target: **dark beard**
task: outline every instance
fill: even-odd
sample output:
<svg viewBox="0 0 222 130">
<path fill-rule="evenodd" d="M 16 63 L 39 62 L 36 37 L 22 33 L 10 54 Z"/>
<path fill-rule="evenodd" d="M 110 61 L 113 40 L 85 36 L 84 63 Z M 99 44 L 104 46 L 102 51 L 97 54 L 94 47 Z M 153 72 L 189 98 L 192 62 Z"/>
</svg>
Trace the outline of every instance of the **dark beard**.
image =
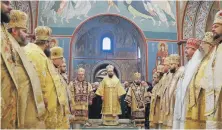
<svg viewBox="0 0 222 130">
<path fill-rule="evenodd" d="M 137 85 L 140 85 L 140 82 L 139 81 L 134 83 Z"/>
<path fill-rule="evenodd" d="M 164 73 L 161 72 L 160 75 L 160 80 L 164 74 Z"/>
<path fill-rule="evenodd" d="M 176 72 L 176 68 L 170 70 L 171 73 L 175 73 Z"/>
<path fill-rule="evenodd" d="M 60 70 L 61 74 L 66 73 L 66 71 L 61 70 L 61 72 Z"/>
<path fill-rule="evenodd" d="M 222 37 L 222 34 L 216 34 L 213 39 L 214 41 Z M 218 44 L 221 44 L 222 42 L 222 40 L 220 40 Z"/>
<path fill-rule="evenodd" d="M 50 54 L 51 54 L 49 49 L 45 49 L 44 52 L 47 57 L 50 58 Z"/>
<path fill-rule="evenodd" d="M 10 19 L 10 17 L 4 13 L 2 11 L 1 14 L 1 23 L 5 22 L 3 23 L 9 23 Z"/>
<path fill-rule="evenodd" d="M 160 77 L 162 77 L 164 73 L 161 72 L 160 75 Z"/>
<path fill-rule="evenodd" d="M 110 79 L 111 77 L 112 79 L 113 75 L 108 75 Z"/>
</svg>

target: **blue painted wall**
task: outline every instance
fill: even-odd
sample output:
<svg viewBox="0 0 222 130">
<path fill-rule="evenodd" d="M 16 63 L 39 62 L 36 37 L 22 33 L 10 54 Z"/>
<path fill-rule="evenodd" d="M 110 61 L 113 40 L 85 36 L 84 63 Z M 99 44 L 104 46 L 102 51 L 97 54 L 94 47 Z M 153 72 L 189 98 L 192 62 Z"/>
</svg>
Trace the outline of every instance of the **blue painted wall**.
<svg viewBox="0 0 222 130">
<path fill-rule="evenodd" d="M 71 35 L 72 33 L 79 24 L 88 18 L 102 13 L 112 13 L 120 15 L 125 17 L 129 19 L 134 22 L 138 26 L 139 26 L 144 33 L 146 37 L 150 38 L 161 39 L 165 39 L 176 40 L 177 36 L 176 19 L 176 2 L 174 1 L 130 1 L 132 0 L 124 1 L 117 1 L 115 0 L 110 3 L 107 1 L 99 1 L 93 0 L 95 1 L 84 0 L 86 1 L 63 1 L 65 2 L 57 1 L 40 1 L 39 4 L 38 15 L 39 13 L 38 20 L 38 25 L 44 25 L 49 26 L 53 28 L 53 35 Z"/>
<path fill-rule="evenodd" d="M 38 25 L 43 25 L 51 27 L 53 35 L 61 36 L 61 38 L 57 38 L 59 41 L 59 46 L 64 47 L 64 57 L 66 58 L 67 66 L 69 65 L 70 46 L 70 42 L 71 38 L 63 38 L 64 35 L 72 36 L 75 30 L 82 22 L 91 17 L 98 15 L 102 13 L 110 13 L 119 15 L 125 17 L 130 20 L 138 26 L 142 31 L 147 39 L 159 39 L 160 42 L 161 39 L 172 40 L 177 40 L 176 10 L 176 1 L 130 1 L 117 1 L 115 0 L 110 3 L 107 1 L 100 1 L 94 0 L 92 1 L 86 0 L 84 1 L 64 1 L 64 3 L 61 1 L 39 1 L 38 12 Z M 96 64 L 97 60 L 112 60 L 118 58 L 131 58 L 132 61 L 129 61 L 128 66 L 133 65 L 137 66 L 138 62 L 132 59 L 137 59 L 137 45 L 142 43 L 141 39 L 137 38 L 142 36 L 135 36 L 140 33 L 131 34 L 139 30 L 135 29 L 133 31 L 134 26 L 128 22 L 121 21 L 120 19 L 119 23 L 124 22 L 117 28 L 121 28 L 126 31 L 122 31 L 115 30 L 115 26 L 109 25 L 103 26 L 105 25 L 98 26 L 94 29 L 90 29 L 84 34 L 77 39 L 73 45 L 73 59 L 72 61 L 75 69 L 81 62 L 89 65 Z M 148 42 L 148 57 L 142 56 L 144 59 L 142 64 L 146 66 L 146 62 L 146 58 L 148 58 L 148 62 L 149 82 L 152 78 L 152 71 L 156 64 L 156 54 L 158 51 L 158 42 Z M 100 35 L 103 33 L 98 30 L 111 30 L 114 35 L 114 49 L 112 54 L 104 53 L 101 49 Z M 171 43 L 167 43 L 168 47 L 168 53 L 178 53 L 178 47 L 176 43 Z M 77 35 L 80 35 L 80 32 L 90 27 L 96 21 L 88 23 L 87 22 L 83 25 L 85 26 L 83 30 L 79 31 Z M 125 62 L 121 61 L 116 63 L 123 65 Z M 145 49 L 141 48 L 143 53 L 145 53 Z M 143 70 L 146 68 L 143 67 L 139 69 Z M 133 71 L 139 70 L 138 69 L 134 68 Z M 91 59 L 94 58 L 95 60 Z"/>
<path fill-rule="evenodd" d="M 150 42 L 146 43 L 148 44 L 148 64 L 149 62 L 148 67 L 149 77 L 149 81 L 152 81 L 152 74 L 153 70 L 156 66 L 157 65 L 156 61 L 158 50 L 158 43 L 160 42 Z M 178 47 L 177 43 L 168 42 L 166 43 L 168 47 L 168 55 L 173 54 L 178 54 Z"/>
</svg>

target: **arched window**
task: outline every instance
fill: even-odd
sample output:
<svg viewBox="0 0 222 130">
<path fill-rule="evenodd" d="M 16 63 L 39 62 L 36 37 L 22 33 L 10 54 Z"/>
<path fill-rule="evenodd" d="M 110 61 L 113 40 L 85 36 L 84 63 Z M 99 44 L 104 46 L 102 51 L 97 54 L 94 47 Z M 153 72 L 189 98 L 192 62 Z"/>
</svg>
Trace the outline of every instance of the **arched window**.
<svg viewBox="0 0 222 130">
<path fill-rule="evenodd" d="M 108 51 L 112 50 L 111 46 L 112 42 L 111 44 L 111 39 L 108 37 L 104 37 L 102 41 L 102 50 L 104 51 Z"/>
<path fill-rule="evenodd" d="M 138 56 L 139 60 L 141 58 L 141 54 L 139 46 L 138 48 Z"/>
</svg>

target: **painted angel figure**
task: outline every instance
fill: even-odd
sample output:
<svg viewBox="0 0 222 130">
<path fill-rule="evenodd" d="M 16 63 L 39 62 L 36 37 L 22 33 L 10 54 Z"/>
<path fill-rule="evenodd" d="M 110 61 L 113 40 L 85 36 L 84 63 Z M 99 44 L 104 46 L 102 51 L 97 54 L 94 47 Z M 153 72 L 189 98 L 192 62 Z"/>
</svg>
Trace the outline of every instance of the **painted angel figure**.
<svg viewBox="0 0 222 130">
<path fill-rule="evenodd" d="M 54 7 L 57 3 L 57 1 L 42 1 L 43 3 L 41 8 L 40 21 L 43 26 L 46 25 L 50 24 L 49 23 L 49 20 L 52 19 L 55 24 L 57 21 L 56 14 L 56 10 L 55 12 Z M 44 21 L 44 18 L 46 18 L 46 21 Z"/>
<path fill-rule="evenodd" d="M 109 4 L 107 11 L 108 13 L 111 7 L 115 7 L 118 12 L 120 12 L 119 8 L 118 7 L 118 1 L 116 0 L 108 0 L 108 6 Z"/>
</svg>

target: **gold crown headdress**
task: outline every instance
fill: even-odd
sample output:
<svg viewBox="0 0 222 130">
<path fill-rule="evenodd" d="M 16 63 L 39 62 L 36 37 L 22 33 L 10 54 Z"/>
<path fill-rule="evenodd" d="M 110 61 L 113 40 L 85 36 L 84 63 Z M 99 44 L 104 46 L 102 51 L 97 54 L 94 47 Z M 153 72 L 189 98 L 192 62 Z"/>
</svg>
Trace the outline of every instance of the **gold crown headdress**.
<svg viewBox="0 0 222 130">
<path fill-rule="evenodd" d="M 108 70 L 114 70 L 114 66 L 113 66 L 109 64 L 106 68 L 108 72 Z"/>
<path fill-rule="evenodd" d="M 212 45 L 214 44 L 213 40 L 214 42 L 214 37 L 212 32 L 206 32 L 204 38 L 201 40 L 204 42 L 206 42 Z"/>
<path fill-rule="evenodd" d="M 177 54 L 171 54 L 170 57 L 170 64 L 179 64 L 180 62 L 180 56 Z"/>
<path fill-rule="evenodd" d="M 63 58 L 63 48 L 59 47 L 54 47 L 50 49 L 51 55 L 51 59 Z"/>
<path fill-rule="evenodd" d="M 12 10 L 10 13 L 10 21 L 8 25 L 8 28 L 15 28 L 15 27 L 27 29 L 27 27 L 28 17 L 26 13 L 19 10 Z"/>
<path fill-rule="evenodd" d="M 217 12 L 215 16 L 213 24 L 222 24 L 222 10 L 221 10 Z"/>
<path fill-rule="evenodd" d="M 78 73 L 85 73 L 85 69 L 80 67 L 78 70 Z"/>
<path fill-rule="evenodd" d="M 153 75 L 153 79 L 155 77 L 159 77 L 159 73 L 157 72 L 156 71 Z"/>
<path fill-rule="evenodd" d="M 141 78 L 141 74 L 137 72 L 135 73 L 134 74 L 134 79 L 140 79 Z"/>
<path fill-rule="evenodd" d="M 48 41 L 46 40 L 50 41 L 51 34 L 52 32 L 51 28 L 50 28 L 46 26 L 38 26 L 35 30 L 35 34 L 36 40 L 43 40 Z"/>
</svg>

